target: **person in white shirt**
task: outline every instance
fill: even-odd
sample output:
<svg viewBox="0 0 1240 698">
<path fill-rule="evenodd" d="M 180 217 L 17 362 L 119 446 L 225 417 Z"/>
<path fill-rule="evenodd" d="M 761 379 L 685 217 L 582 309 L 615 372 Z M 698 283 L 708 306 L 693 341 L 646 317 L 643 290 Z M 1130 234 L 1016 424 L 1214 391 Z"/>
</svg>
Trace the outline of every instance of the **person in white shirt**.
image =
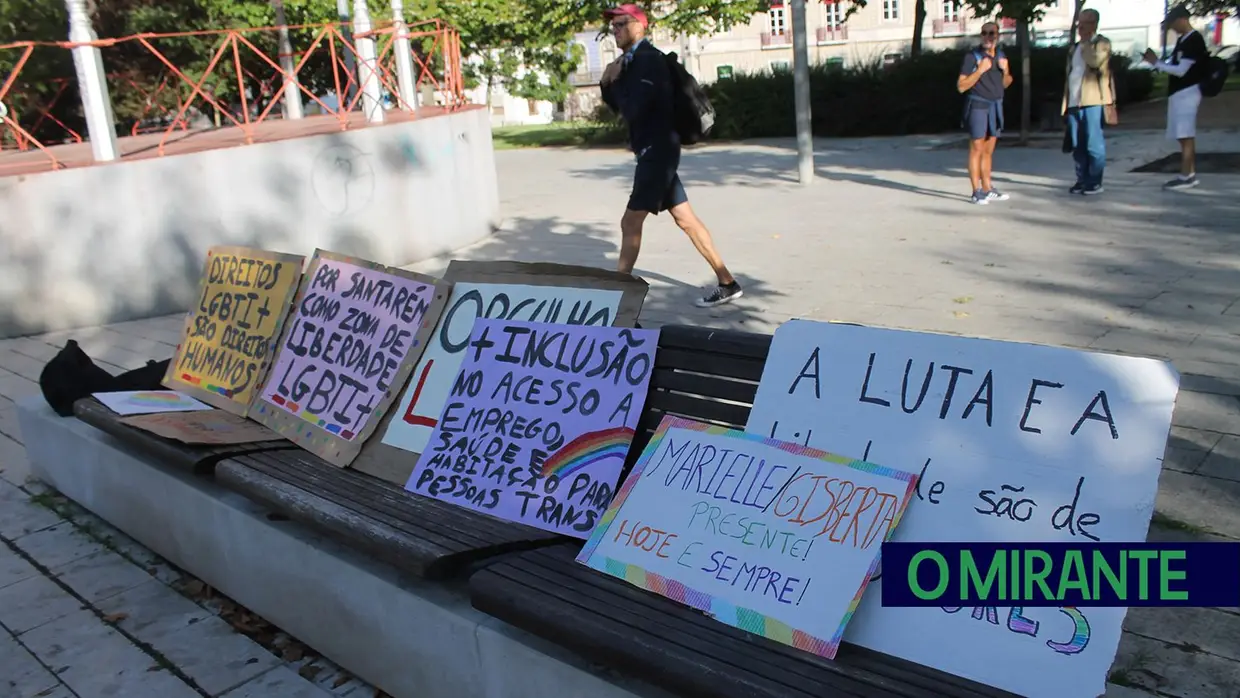
<svg viewBox="0 0 1240 698">
<path fill-rule="evenodd" d="M 1191 26 L 1191 13 L 1183 3 L 1168 11 L 1164 26 L 1174 30 L 1179 37 L 1169 59 L 1161 62 L 1152 50 L 1147 49 L 1144 58 L 1154 69 L 1169 74 L 1168 96 L 1167 138 L 1179 142 L 1181 150 L 1181 174 L 1168 182 L 1163 187 L 1169 190 L 1188 189 L 1199 185 L 1195 170 L 1195 137 L 1197 114 L 1202 98 L 1201 84 L 1207 77 L 1209 54 L 1204 37 Z"/>
</svg>

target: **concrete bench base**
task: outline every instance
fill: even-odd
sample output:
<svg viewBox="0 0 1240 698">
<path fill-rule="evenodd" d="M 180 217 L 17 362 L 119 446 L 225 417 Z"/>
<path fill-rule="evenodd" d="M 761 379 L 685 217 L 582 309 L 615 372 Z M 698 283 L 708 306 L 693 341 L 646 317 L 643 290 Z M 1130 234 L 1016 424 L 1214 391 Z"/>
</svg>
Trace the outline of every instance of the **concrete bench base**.
<svg viewBox="0 0 1240 698">
<path fill-rule="evenodd" d="M 644 684 L 595 672 L 573 654 L 471 608 L 464 583 L 438 584 L 402 578 L 393 568 L 352 552 L 292 521 L 270 521 L 267 509 L 204 478 L 163 466 L 131 453 L 120 441 L 74 418 L 59 418 L 37 395 L 18 404 L 19 422 L 33 474 L 157 553 L 304 642 L 353 673 L 398 698 L 668 698 L 668 694 Z"/>
</svg>

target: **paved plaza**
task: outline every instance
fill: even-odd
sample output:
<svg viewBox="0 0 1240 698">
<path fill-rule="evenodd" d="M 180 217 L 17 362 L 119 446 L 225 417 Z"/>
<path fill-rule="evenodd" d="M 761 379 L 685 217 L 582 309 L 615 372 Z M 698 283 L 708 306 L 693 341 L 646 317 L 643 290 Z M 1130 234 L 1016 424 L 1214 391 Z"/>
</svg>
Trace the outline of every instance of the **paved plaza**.
<svg viewBox="0 0 1240 698">
<path fill-rule="evenodd" d="M 1112 137 L 1105 195 L 1094 198 L 1070 197 L 1071 159 L 1059 152 L 1057 138 L 1019 149 L 1002 143 L 996 156 L 996 186 L 1010 193 L 1013 200 L 981 207 L 968 205 L 963 148 L 952 138 L 921 137 L 818 142 L 816 183 L 804 188 L 795 181 L 795 151 L 789 142 L 718 145 L 685 152 L 681 173 L 692 200 L 747 294 L 733 305 L 700 311 L 691 302 L 711 280 L 708 269 L 666 214 L 650 220 L 637 273 L 652 285 L 641 318 L 646 327 L 682 322 L 767 333 L 794 316 L 1069 346 L 1171 359 L 1183 375 L 1151 539 L 1240 540 L 1240 176 L 1201 173 L 1202 187 L 1184 194 L 1160 191 L 1166 175 L 1129 172 L 1172 151 L 1158 132 L 1119 131 Z M 42 364 L 70 338 L 113 373 L 171 356 L 181 321 L 176 316 L 0 341 L 0 668 L 0 697 L 178 696 L 372 696 L 376 691 L 30 479 L 12 401 L 35 393 Z M 618 223 L 632 173 L 631 156 L 621 151 L 542 150 L 497 152 L 505 224 L 495 236 L 466 250 L 411 268 L 440 273 L 450 259 L 546 261 L 612 267 L 616 260 Z M 1240 609 L 1131 609 L 1108 696 L 1236 697 L 1240 694 Z M 1199 138 L 1200 151 L 1240 151 L 1240 133 L 1217 130 Z M 417 229 L 395 224 L 381 234 L 415 234 Z"/>
</svg>

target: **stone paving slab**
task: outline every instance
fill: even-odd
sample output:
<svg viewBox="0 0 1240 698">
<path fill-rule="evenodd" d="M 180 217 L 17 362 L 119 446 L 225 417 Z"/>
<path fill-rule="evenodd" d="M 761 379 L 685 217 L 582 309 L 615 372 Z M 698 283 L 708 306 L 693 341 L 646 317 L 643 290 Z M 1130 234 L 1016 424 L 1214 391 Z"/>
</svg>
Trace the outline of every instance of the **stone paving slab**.
<svg viewBox="0 0 1240 698">
<path fill-rule="evenodd" d="M 1181 372 L 1181 391 L 1162 474 L 1151 540 L 1240 540 L 1240 226 L 1239 177 L 1203 176 L 1200 189 L 1180 194 L 1161 192 L 1162 176 L 1128 172 L 1171 151 L 1158 132 L 1123 131 L 1110 138 L 1106 195 L 1089 199 L 1068 197 L 1071 160 L 1049 148 L 999 148 L 995 182 L 1014 196 L 1002 205 L 969 207 L 961 151 L 942 147 L 953 139 L 928 137 L 818 142 L 816 184 L 803 188 L 795 183 L 795 148 L 784 140 L 686 150 L 681 171 L 691 198 L 747 294 L 725 308 L 697 309 L 691 301 L 710 280 L 708 270 L 666 215 L 650 218 L 637 273 L 651 284 L 641 324 L 687 323 L 769 333 L 792 317 L 846 321 L 1166 358 Z M 179 315 L 0 341 L 0 627 L 0 665 L 21 666 L 22 690 L 48 682 L 65 695 L 93 695 L 128 684 L 124 671 L 155 668 L 169 695 L 285 696 L 372 695 L 375 690 L 315 658 L 278 656 L 225 626 L 218 606 L 195 600 L 182 574 L 122 534 L 31 483 L 11 401 L 36 390 L 41 366 L 72 337 L 106 370 L 117 373 L 172 356 L 182 319 Z M 439 275 L 451 259 L 553 261 L 613 268 L 616 260 L 618 220 L 632 175 L 632 157 L 619 151 L 550 150 L 497 152 L 506 223 L 498 234 L 468 249 L 409 267 Z M 1107 696 L 1236 697 L 1240 690 L 1240 616 L 1221 609 L 1132 609 Z M 1240 133 L 1208 132 L 1198 140 L 1201 150 L 1240 150 Z M 55 649 L 72 637 L 94 639 L 70 657 Z M 96 676 L 85 670 L 107 655 L 116 669 Z"/>
</svg>

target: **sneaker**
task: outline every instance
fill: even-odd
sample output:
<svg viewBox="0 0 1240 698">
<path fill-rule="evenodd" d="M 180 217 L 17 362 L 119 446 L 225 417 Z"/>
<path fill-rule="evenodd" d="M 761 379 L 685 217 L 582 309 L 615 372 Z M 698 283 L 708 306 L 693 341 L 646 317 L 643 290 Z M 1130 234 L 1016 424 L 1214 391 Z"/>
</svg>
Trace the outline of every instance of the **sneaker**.
<svg viewBox="0 0 1240 698">
<path fill-rule="evenodd" d="M 1195 173 L 1186 177 L 1182 175 L 1175 178 L 1169 181 L 1164 184 L 1164 189 L 1169 190 L 1183 190 L 1192 188 L 1198 185 L 1198 180 Z"/>
<path fill-rule="evenodd" d="M 709 294 L 703 298 L 695 301 L 695 305 L 702 308 L 711 307 L 728 303 L 743 296 L 743 291 L 738 282 L 734 281 L 727 285 L 719 285 Z"/>
<path fill-rule="evenodd" d="M 990 201 L 988 194 L 981 190 L 976 190 L 971 197 L 971 203 L 978 205 L 987 205 Z"/>
<path fill-rule="evenodd" d="M 1069 194 L 1083 194 L 1085 187 L 1082 183 L 1078 182 L 1072 186 L 1069 190 Z"/>
<path fill-rule="evenodd" d="M 1084 187 L 1081 191 L 1082 194 L 1087 196 L 1100 194 L 1105 191 L 1101 184 Z"/>
<path fill-rule="evenodd" d="M 1006 201 L 1010 199 L 1010 196 L 995 189 L 990 189 L 986 195 L 988 200 L 993 201 Z"/>
</svg>

